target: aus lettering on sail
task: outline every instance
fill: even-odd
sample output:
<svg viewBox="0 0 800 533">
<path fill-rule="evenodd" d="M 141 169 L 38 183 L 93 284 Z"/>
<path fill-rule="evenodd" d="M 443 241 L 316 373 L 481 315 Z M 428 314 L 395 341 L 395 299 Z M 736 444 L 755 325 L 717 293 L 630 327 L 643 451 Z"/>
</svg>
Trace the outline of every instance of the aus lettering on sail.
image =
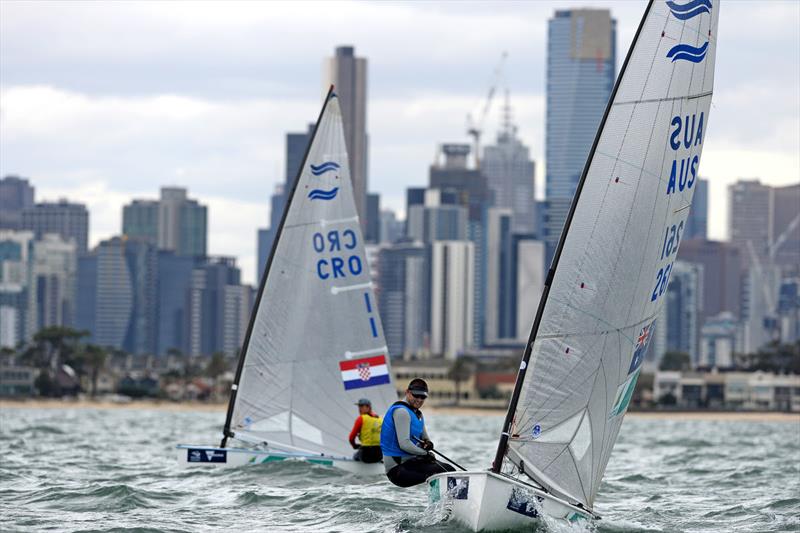
<svg viewBox="0 0 800 533">
<path fill-rule="evenodd" d="M 699 163 L 699 152 L 702 147 L 704 128 L 704 113 L 674 116 L 671 122 L 669 144 L 674 153 L 670 174 L 666 189 L 667 195 L 691 189 L 696 182 Z M 698 152 L 693 155 L 692 152 Z"/>
</svg>

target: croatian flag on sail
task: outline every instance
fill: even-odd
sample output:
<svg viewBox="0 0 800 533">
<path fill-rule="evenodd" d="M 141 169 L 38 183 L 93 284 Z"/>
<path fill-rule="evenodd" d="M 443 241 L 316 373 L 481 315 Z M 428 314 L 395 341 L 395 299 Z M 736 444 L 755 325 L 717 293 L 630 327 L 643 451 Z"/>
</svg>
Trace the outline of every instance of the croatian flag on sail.
<svg viewBox="0 0 800 533">
<path fill-rule="evenodd" d="M 380 355 L 366 358 L 345 360 L 339 363 L 345 390 L 368 387 L 390 383 L 390 378 L 387 363 L 384 355 Z"/>
</svg>

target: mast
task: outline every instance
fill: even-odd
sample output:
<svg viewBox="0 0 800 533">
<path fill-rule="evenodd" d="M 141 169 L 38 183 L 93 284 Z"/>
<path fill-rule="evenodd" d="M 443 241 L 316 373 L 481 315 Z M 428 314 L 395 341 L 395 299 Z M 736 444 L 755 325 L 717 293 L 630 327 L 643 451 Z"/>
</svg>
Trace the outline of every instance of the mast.
<svg viewBox="0 0 800 533">
<path fill-rule="evenodd" d="M 545 282 L 542 294 L 534 321 L 518 372 L 515 385 L 501 432 L 497 451 L 490 470 L 496 473 L 500 473 L 504 456 L 507 450 L 510 433 L 520 396 L 532 350 L 540 325 L 549 293 L 572 220 L 598 144 L 618 90 L 654 0 L 649 1 L 615 83 L 583 170 L 549 270 Z"/>
<path fill-rule="evenodd" d="M 242 347 L 234 380 L 232 385 L 223 433 L 223 437 L 220 445 L 221 449 L 226 446 L 228 438 L 234 436 L 230 429 L 238 388 L 257 313 L 260 305 L 276 250 L 301 176 L 306 165 L 308 156 L 316 136 L 322 118 L 329 102 L 334 94 L 334 85 L 332 84 L 329 89 L 315 125 L 314 131 L 308 144 L 286 204 L 274 239 L 266 267 L 260 281 L 259 288 Z"/>
</svg>

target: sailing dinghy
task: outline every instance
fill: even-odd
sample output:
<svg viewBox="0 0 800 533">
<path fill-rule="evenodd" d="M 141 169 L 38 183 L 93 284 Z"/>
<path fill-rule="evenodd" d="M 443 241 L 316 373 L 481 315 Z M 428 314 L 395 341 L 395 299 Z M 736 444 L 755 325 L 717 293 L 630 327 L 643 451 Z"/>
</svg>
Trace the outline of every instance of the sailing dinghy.
<svg viewBox="0 0 800 533">
<path fill-rule="evenodd" d="M 353 460 L 347 436 L 358 413 L 355 404 L 361 397 L 370 399 L 374 410 L 382 416 L 397 397 L 391 378 L 387 348 L 373 291 L 351 184 L 340 105 L 332 86 L 324 103 L 301 168 L 291 191 L 260 286 L 232 387 L 221 446 L 177 445 L 177 458 L 181 465 L 237 466 L 293 459 L 331 466 L 362 474 L 384 474 L 383 463 L 367 464 Z M 229 440 L 238 441 L 241 445 L 229 448 Z"/>
<path fill-rule="evenodd" d="M 618 78 L 582 174 L 546 282 L 520 368 L 492 467 L 489 471 L 439 474 L 429 478 L 429 499 L 444 506 L 450 515 L 474 531 L 525 526 L 543 518 L 572 521 L 597 518 L 594 508 L 596 495 L 631 397 L 667 287 L 693 197 L 712 96 L 719 0 L 649 1 Z"/>
</svg>

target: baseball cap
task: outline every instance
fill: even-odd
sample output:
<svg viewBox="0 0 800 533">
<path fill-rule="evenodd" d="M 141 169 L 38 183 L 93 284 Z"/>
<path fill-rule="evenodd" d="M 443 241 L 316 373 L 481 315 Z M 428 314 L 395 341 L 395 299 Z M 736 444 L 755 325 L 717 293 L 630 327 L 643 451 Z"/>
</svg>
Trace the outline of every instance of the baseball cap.
<svg viewBox="0 0 800 533">
<path fill-rule="evenodd" d="M 423 379 L 419 378 L 415 378 L 409 383 L 408 388 L 409 392 L 413 395 L 420 396 L 427 399 L 428 393 L 428 385 Z"/>
<path fill-rule="evenodd" d="M 358 402 L 354 405 L 363 406 L 371 406 L 371 402 L 370 400 L 365 398 L 362 398 L 358 400 Z"/>
</svg>

